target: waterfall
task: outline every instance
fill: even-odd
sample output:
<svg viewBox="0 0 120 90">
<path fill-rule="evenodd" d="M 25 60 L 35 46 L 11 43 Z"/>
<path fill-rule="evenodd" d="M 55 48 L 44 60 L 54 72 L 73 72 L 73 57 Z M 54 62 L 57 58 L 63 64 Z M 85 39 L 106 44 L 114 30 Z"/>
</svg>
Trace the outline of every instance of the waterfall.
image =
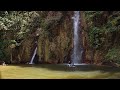
<svg viewBox="0 0 120 90">
<path fill-rule="evenodd" d="M 72 18 L 73 20 L 74 34 L 73 39 L 74 37 L 73 42 L 74 40 L 73 44 L 74 42 L 72 57 L 71 55 L 72 63 L 72 64 L 77 65 L 77 64 L 81 64 L 82 62 L 82 57 L 83 49 L 81 43 L 80 39 L 81 41 L 80 36 L 80 30 L 81 30 L 79 26 L 80 26 L 80 21 L 79 23 L 80 19 L 80 12 L 78 11 L 74 11 L 74 17 Z"/>
<path fill-rule="evenodd" d="M 34 51 L 33 55 L 29 64 L 33 64 L 33 61 L 35 57 L 37 50 L 37 46 Z"/>
</svg>

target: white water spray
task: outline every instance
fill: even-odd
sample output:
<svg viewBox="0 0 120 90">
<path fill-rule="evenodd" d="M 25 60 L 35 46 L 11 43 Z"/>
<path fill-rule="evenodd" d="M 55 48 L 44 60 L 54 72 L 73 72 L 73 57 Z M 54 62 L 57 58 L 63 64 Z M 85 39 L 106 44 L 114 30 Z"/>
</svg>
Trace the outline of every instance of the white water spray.
<svg viewBox="0 0 120 90">
<path fill-rule="evenodd" d="M 33 55 L 29 64 L 33 64 L 33 61 L 37 52 L 37 46 L 34 51 Z"/>
<path fill-rule="evenodd" d="M 83 50 L 81 46 L 80 37 L 80 27 L 79 29 L 80 24 L 79 19 L 80 21 L 80 12 L 78 11 L 74 11 L 74 17 L 71 18 L 74 20 L 74 42 L 73 53 L 71 57 L 72 59 L 72 64 L 77 65 L 81 63 L 82 63 L 82 56 Z"/>
</svg>

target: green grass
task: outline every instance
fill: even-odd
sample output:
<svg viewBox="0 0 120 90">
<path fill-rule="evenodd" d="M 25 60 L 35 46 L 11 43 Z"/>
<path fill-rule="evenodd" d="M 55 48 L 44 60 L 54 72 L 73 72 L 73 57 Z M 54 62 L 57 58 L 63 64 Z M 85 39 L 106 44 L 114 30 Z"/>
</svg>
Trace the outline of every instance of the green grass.
<svg viewBox="0 0 120 90">
<path fill-rule="evenodd" d="M 40 65 L 12 65 L 4 66 L 0 66 L 0 78 L 5 79 L 108 79 L 112 78 L 115 79 L 120 78 L 120 68 L 108 67 L 89 65 L 85 66 L 79 66 L 75 68 L 70 68 L 64 65 L 54 65 L 46 64 L 42 65 L 42 64 Z"/>
</svg>

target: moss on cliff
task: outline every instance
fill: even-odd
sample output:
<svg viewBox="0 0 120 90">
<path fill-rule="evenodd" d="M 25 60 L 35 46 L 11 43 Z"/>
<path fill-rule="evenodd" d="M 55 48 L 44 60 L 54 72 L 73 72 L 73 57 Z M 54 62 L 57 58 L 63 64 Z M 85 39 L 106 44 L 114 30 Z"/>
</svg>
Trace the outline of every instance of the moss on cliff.
<svg viewBox="0 0 120 90">
<path fill-rule="evenodd" d="M 114 47 L 115 47 L 118 49 L 115 51 L 119 50 L 119 47 L 118 47 L 120 44 L 118 41 L 120 40 L 119 30 L 120 12 L 118 11 L 86 11 L 82 13 L 86 14 L 85 15 L 85 18 L 84 18 L 87 24 L 87 30 L 88 28 L 87 32 L 88 36 L 87 36 L 89 41 L 88 42 L 89 46 L 88 44 L 87 50 L 88 48 L 92 51 L 93 49 L 93 56 L 94 62 L 97 62 L 106 60 L 110 61 L 109 60 L 113 59 L 113 62 L 115 58 L 110 58 L 115 56 L 113 55 L 115 54 L 111 55 L 112 51 L 114 52 Z M 116 57 L 119 58 L 119 55 L 116 54 Z M 120 61 L 117 58 L 118 62 Z M 84 27 L 86 27 L 85 24 Z M 111 57 L 109 56 L 110 54 L 111 56 Z M 110 57 L 107 57 L 108 56 Z"/>
<path fill-rule="evenodd" d="M 59 21 L 57 21 L 59 23 L 55 25 L 52 25 L 52 24 L 55 24 L 55 23 L 50 23 L 50 25 L 52 25 L 52 28 L 50 27 L 50 28 L 42 28 L 43 30 L 46 32 L 44 33 L 44 36 L 42 37 L 41 36 L 39 37 L 39 44 L 38 44 L 39 46 L 38 46 L 39 48 L 43 47 L 40 43 L 41 43 L 41 38 L 43 40 L 43 42 L 45 42 L 44 49 L 46 51 L 44 53 L 41 53 L 41 48 L 38 53 L 39 53 L 39 56 L 40 58 L 43 56 L 45 62 L 49 62 L 49 63 L 57 63 L 60 62 L 60 63 L 63 63 L 64 60 L 64 57 L 68 55 L 68 53 L 71 47 L 71 44 L 73 44 L 71 43 L 72 40 L 71 39 L 72 39 L 72 21 L 71 21 L 71 13 L 68 14 L 68 12 L 64 12 L 64 14 L 67 14 L 67 15 L 63 16 L 61 19 L 60 18 L 56 20 L 59 20 Z M 54 12 L 52 13 L 52 12 L 48 13 L 48 16 L 46 16 L 50 18 L 50 15 L 52 18 L 48 20 L 52 20 L 53 19 L 55 21 L 56 19 L 55 18 L 57 18 L 60 15 L 61 16 L 63 13 L 61 12 L 62 14 L 60 14 L 60 12 Z M 54 18 L 51 15 L 53 15 L 54 14 Z M 44 29 L 46 29 L 45 31 Z M 43 54 L 42 56 L 41 54 Z M 45 34 L 48 33 L 48 34 Z M 40 53 L 41 53 L 41 54 Z"/>
</svg>

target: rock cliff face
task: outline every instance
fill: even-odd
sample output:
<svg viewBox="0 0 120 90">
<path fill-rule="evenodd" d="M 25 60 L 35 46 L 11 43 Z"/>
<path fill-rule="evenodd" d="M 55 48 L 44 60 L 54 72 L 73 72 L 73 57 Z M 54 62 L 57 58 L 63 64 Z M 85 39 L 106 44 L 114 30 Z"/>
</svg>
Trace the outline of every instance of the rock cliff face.
<svg viewBox="0 0 120 90">
<path fill-rule="evenodd" d="M 38 51 L 37 53 L 39 57 L 39 60 L 44 62 L 53 63 L 58 63 L 69 62 L 67 61 L 71 60 L 71 56 L 73 48 L 73 21 L 72 19 L 73 15 L 73 11 L 69 12 L 68 10 L 68 12 L 64 12 L 64 14 L 63 18 L 59 24 L 55 26 L 55 27 L 50 30 L 51 34 L 51 36 L 49 37 L 43 37 L 39 36 L 38 43 Z M 80 24 L 81 32 L 78 34 L 82 34 L 80 36 L 82 45 L 84 49 L 83 56 L 82 55 L 83 59 L 83 62 L 86 63 L 98 63 L 102 60 L 103 56 L 102 58 L 102 53 L 99 51 L 97 51 L 91 48 L 89 44 L 88 29 L 89 31 L 85 17 L 85 14 L 82 10 L 80 13 Z M 55 13 L 56 14 L 58 13 L 53 12 L 55 17 Z"/>
<path fill-rule="evenodd" d="M 71 60 L 71 56 L 73 52 L 73 39 L 74 31 L 73 22 L 74 11 L 16 11 L 6 12 L 2 11 L 3 15 L 1 14 L 0 19 L 1 17 L 0 26 L 0 61 L 4 61 L 7 63 L 18 63 L 25 63 L 30 62 L 36 47 L 37 45 L 37 54 L 35 57 L 34 63 L 65 63 L 70 61 Z M 80 11 L 80 29 L 81 29 L 79 33 L 80 44 L 79 45 L 83 47 L 83 51 L 82 60 L 83 63 L 102 64 L 107 64 L 112 62 L 120 64 L 120 12 L 118 11 Z"/>
<path fill-rule="evenodd" d="M 39 28 L 36 29 L 38 30 L 33 30 L 35 31 L 29 34 L 25 37 L 20 46 L 21 47 L 16 47 L 12 49 L 12 54 L 13 52 L 12 59 L 12 63 L 23 63 L 30 62 L 30 60 L 34 51 L 34 47 L 36 36 L 37 38 L 37 44 L 38 48 L 37 53 L 38 58 L 37 58 L 40 63 L 61 63 L 66 62 L 71 59 L 70 58 L 72 48 L 73 36 L 73 22 L 71 18 L 73 14 L 73 12 L 71 11 L 56 11 L 58 12 L 53 11 L 49 11 L 47 12 L 43 12 L 43 13 L 40 18 L 42 18 L 42 23 L 40 25 L 42 26 Z"/>
<path fill-rule="evenodd" d="M 70 59 L 70 52 L 72 47 L 72 43 L 73 27 L 72 18 L 71 20 L 72 14 L 74 12 L 65 12 L 62 20 L 55 26 L 53 27 L 55 28 L 50 29 L 51 36 L 50 34 L 49 38 L 47 35 L 47 37 L 43 37 L 39 36 L 38 43 L 38 51 L 37 53 L 39 57 L 39 60 L 42 61 L 49 63 L 59 63 L 68 62 L 66 61 Z M 57 11 L 54 15 L 54 17 L 57 17 Z"/>
<path fill-rule="evenodd" d="M 95 49 L 90 47 L 90 42 L 89 33 L 88 33 L 90 29 L 89 30 L 90 26 L 89 27 L 88 23 L 85 16 L 85 12 L 83 11 L 81 11 L 81 21 L 82 35 L 82 40 L 84 51 L 84 56 L 83 54 L 84 62 L 86 63 L 90 63 L 94 64 L 92 63 L 96 64 L 100 63 L 103 59 L 103 51 L 97 50 L 93 50 Z"/>
<path fill-rule="evenodd" d="M 28 36 L 24 39 L 20 47 L 18 47 L 14 48 L 12 52 L 14 53 L 13 58 L 13 62 L 24 62 L 22 63 L 30 62 L 30 60 L 33 54 L 34 50 L 34 46 L 36 39 L 37 41 L 37 48 L 38 46 L 37 54 L 38 58 L 37 59 L 39 63 L 60 63 L 69 62 L 67 61 L 71 60 L 71 56 L 73 47 L 73 21 L 72 19 L 73 15 L 73 11 L 52 11 L 44 11 L 40 18 L 42 18 L 42 23 L 40 24 L 40 28 L 38 28 Z M 86 63 L 98 63 L 102 60 L 103 56 L 101 51 L 97 50 L 94 50 L 94 49 L 90 47 L 90 44 L 88 34 L 89 29 L 88 28 L 88 24 L 85 18 L 85 13 L 82 11 L 80 11 L 80 27 L 82 31 L 80 34 L 81 34 L 81 42 L 84 49 L 83 56 L 83 62 Z M 37 36 L 37 40 L 36 38 Z"/>
</svg>

